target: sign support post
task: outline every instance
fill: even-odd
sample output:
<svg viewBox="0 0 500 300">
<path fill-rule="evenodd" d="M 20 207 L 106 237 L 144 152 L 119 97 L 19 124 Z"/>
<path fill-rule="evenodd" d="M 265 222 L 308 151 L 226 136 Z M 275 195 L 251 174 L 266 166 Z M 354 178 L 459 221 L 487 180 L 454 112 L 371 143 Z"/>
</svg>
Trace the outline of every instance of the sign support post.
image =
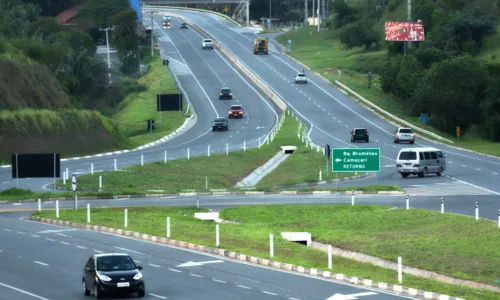
<svg viewBox="0 0 500 300">
<path fill-rule="evenodd" d="M 72 189 L 74 193 L 74 210 L 77 211 L 78 209 L 78 203 L 76 191 L 77 185 L 76 179 L 76 175 L 74 173 L 72 176 Z"/>
<path fill-rule="evenodd" d="M 376 173 L 380 172 L 381 162 L 380 148 L 333 148 L 332 151 L 332 172 L 372 172 Z"/>
</svg>

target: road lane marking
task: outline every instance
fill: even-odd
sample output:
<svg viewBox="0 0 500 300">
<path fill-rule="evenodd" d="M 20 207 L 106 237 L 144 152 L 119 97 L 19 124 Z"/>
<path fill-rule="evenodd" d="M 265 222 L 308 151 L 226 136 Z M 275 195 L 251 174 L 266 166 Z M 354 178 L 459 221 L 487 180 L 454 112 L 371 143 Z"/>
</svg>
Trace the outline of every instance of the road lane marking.
<svg viewBox="0 0 500 300">
<path fill-rule="evenodd" d="M 48 264 L 38 261 L 33 261 L 36 263 L 44 266 L 48 266 Z"/>
<path fill-rule="evenodd" d="M 191 273 L 188 275 L 200 278 L 203 277 L 203 276 L 192 273 Z"/>
<path fill-rule="evenodd" d="M 0 282 L 0 286 L 2 286 L 9 289 L 19 292 L 23 294 L 28 295 L 32 297 L 36 298 L 40 300 L 50 300 L 48 299 L 43 297 L 29 292 L 15 287 L 13 286 L 8 285 Z"/>
<path fill-rule="evenodd" d="M 153 267 L 160 268 L 161 266 L 149 263 L 148 265 Z"/>
<path fill-rule="evenodd" d="M 62 241 L 61 242 L 62 244 L 69 245 L 69 243 Z"/>
<path fill-rule="evenodd" d="M 51 241 L 56 241 L 54 239 L 46 238 L 46 240 Z"/>
<path fill-rule="evenodd" d="M 4 231 L 11 232 L 13 231 L 9 229 L 5 229 L 4 227 Z"/>
<path fill-rule="evenodd" d="M 98 253 L 102 253 L 101 254 L 105 252 L 103 252 L 95 249 L 93 251 Z"/>
<path fill-rule="evenodd" d="M 267 294 L 277 296 L 278 294 L 270 292 L 263 290 L 260 292 Z"/>
<path fill-rule="evenodd" d="M 216 282 L 222 283 L 226 283 L 228 282 L 224 281 L 213 278 L 212 280 Z"/>
<path fill-rule="evenodd" d="M 31 236 L 36 238 L 40 238 L 40 236 L 32 234 Z"/>
<path fill-rule="evenodd" d="M 19 234 L 23 234 L 22 235 L 26 234 L 26 233 L 19 231 L 15 231 Z"/>
<path fill-rule="evenodd" d="M 182 271 L 170 268 L 167 270 L 171 271 L 176 272 L 182 272 Z"/>
<path fill-rule="evenodd" d="M 62 236 L 67 237 L 71 237 L 71 236 L 60 233 L 58 233 L 56 234 Z"/>
<path fill-rule="evenodd" d="M 157 294 L 149 293 L 148 294 L 148 295 L 162 299 L 167 299 L 167 297 L 158 295 Z"/>
<path fill-rule="evenodd" d="M 77 245 L 76 247 L 82 249 L 86 249 L 86 247 L 81 246 Z"/>
<path fill-rule="evenodd" d="M 291 297 L 287 298 L 290 300 L 299 300 L 299 299 Z"/>
<path fill-rule="evenodd" d="M 238 285 L 236 286 L 242 288 L 247 289 L 251 289 L 251 288 L 246 286 L 240 285 Z"/>
</svg>

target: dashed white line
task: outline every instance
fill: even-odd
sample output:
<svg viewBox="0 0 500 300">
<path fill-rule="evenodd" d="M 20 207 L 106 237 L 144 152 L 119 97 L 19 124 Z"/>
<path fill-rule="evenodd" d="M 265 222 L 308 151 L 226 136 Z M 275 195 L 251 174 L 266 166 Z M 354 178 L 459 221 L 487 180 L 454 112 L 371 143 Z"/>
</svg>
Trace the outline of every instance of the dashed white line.
<svg viewBox="0 0 500 300">
<path fill-rule="evenodd" d="M 202 276 L 197 274 L 192 273 L 188 274 L 191 276 L 200 278 L 204 276 Z"/>
<path fill-rule="evenodd" d="M 270 292 L 263 290 L 260 292 L 270 295 L 278 296 L 276 295 L 278 294 Z"/>
<path fill-rule="evenodd" d="M 182 271 L 170 268 L 168 270 L 170 271 L 177 272 L 180 273 L 178 272 L 182 272 Z"/>
<path fill-rule="evenodd" d="M 54 239 L 46 238 L 46 240 L 51 241 L 56 241 Z"/>
<path fill-rule="evenodd" d="M 38 261 L 33 261 L 36 263 L 44 266 L 48 266 L 48 264 Z"/>
<path fill-rule="evenodd" d="M 33 235 L 33 233 L 31 236 L 36 238 L 40 238 L 41 237 L 37 235 Z"/>
<path fill-rule="evenodd" d="M 46 298 L 40 296 L 26 291 L 9 285 L 2 283 L 0 283 L 0 286 L 2 286 L 21 293 L 27 295 L 28 295 L 37 299 L 42 300 L 50 300 Z"/>
<path fill-rule="evenodd" d="M 72 237 L 71 236 L 60 233 L 57 233 L 57 235 L 68 237 Z"/>
<path fill-rule="evenodd" d="M 136 261 L 134 262 L 141 263 L 141 261 L 137 260 L 133 260 Z"/>
<path fill-rule="evenodd" d="M 4 227 L 4 231 L 11 232 L 13 231 L 9 229 L 5 229 Z"/>
<path fill-rule="evenodd" d="M 62 241 L 61 242 L 62 244 L 69 245 L 69 243 Z"/>
<path fill-rule="evenodd" d="M 481 171 L 481 169 L 477 168 L 476 169 L 477 171 Z"/>
<path fill-rule="evenodd" d="M 86 247 L 81 246 L 77 245 L 76 247 L 82 249 L 86 249 Z"/>
<path fill-rule="evenodd" d="M 493 173 L 492 174 L 497 175 L 499 174 L 495 172 L 491 172 Z"/>
<path fill-rule="evenodd" d="M 224 283 L 224 284 L 228 282 L 224 281 L 213 278 L 212 280 L 216 282 L 223 283 Z"/>
<path fill-rule="evenodd" d="M 22 235 L 26 234 L 26 233 L 18 231 L 15 231 L 19 234 L 23 234 Z"/>
<path fill-rule="evenodd" d="M 251 288 L 246 286 L 240 285 L 238 285 L 236 286 L 242 288 L 247 289 L 251 289 Z"/>
<path fill-rule="evenodd" d="M 291 297 L 287 298 L 290 300 L 299 300 L 299 299 Z"/>
<path fill-rule="evenodd" d="M 160 268 L 161 266 L 153 264 L 151 264 L 149 263 L 148 265 L 153 267 Z"/>
<path fill-rule="evenodd" d="M 149 293 L 148 294 L 148 295 L 162 299 L 167 299 L 167 297 L 158 295 L 157 294 Z"/>
<path fill-rule="evenodd" d="M 468 167 L 465 165 L 460 165 L 463 167 Z"/>
<path fill-rule="evenodd" d="M 95 249 L 93 251 L 98 253 L 102 253 L 101 254 L 105 252 L 103 252 Z"/>
</svg>

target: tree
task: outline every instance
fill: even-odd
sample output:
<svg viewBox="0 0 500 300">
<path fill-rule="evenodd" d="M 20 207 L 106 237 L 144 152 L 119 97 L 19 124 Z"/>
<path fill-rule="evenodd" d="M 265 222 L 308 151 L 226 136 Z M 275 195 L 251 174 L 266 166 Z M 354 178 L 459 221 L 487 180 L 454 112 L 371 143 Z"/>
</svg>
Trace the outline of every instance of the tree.
<svg viewBox="0 0 500 300">
<path fill-rule="evenodd" d="M 358 12 L 347 4 L 346 0 L 338 0 L 333 3 L 333 10 L 335 13 L 334 22 L 334 27 L 336 28 L 340 28 L 344 26 L 357 20 L 358 16 L 357 17 Z"/>
<path fill-rule="evenodd" d="M 360 47 L 364 46 L 366 49 L 370 49 L 374 43 L 378 48 L 380 41 L 380 34 L 374 30 L 370 22 L 366 22 L 358 21 L 347 25 L 342 29 L 339 35 L 339 40 L 347 49 L 351 49 L 356 47 Z"/>
<path fill-rule="evenodd" d="M 450 58 L 451 56 L 446 52 L 442 50 L 435 48 L 432 48 L 428 49 L 418 49 L 414 54 L 415 58 L 419 61 L 422 66 L 426 69 L 430 68 L 433 64 Z"/>
<path fill-rule="evenodd" d="M 98 27 L 107 27 L 112 25 L 112 17 L 121 11 L 130 8 L 130 4 L 129 0 L 88 0 L 79 7 L 79 16 L 78 18 L 83 24 Z"/>
<path fill-rule="evenodd" d="M 67 9 L 72 7 L 82 1 L 80 0 L 22 0 L 26 3 L 35 4 L 40 7 L 41 14 L 44 16 L 53 17 L 57 16 L 58 14 Z"/>
<path fill-rule="evenodd" d="M 398 56 L 391 58 L 381 73 L 380 80 L 383 91 L 392 94 L 407 105 L 409 104 L 408 102 L 414 94 L 421 81 L 424 74 L 424 69 L 418 60 L 413 56 L 409 55 L 405 56 L 399 55 Z"/>
</svg>

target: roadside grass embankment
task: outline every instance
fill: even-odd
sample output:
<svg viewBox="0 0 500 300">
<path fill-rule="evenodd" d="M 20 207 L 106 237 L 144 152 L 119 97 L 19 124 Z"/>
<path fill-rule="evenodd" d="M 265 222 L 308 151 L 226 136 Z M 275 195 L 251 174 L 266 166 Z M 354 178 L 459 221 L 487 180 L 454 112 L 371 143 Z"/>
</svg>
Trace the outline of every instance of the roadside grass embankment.
<svg viewBox="0 0 500 300">
<path fill-rule="evenodd" d="M 395 262 L 398 256 L 402 256 L 404 265 L 415 267 L 458 278 L 489 284 L 498 277 L 500 235 L 498 227 L 494 222 L 482 219 L 475 221 L 473 217 L 415 209 L 407 210 L 375 205 L 315 205 L 307 206 L 285 205 L 269 205 L 222 209 L 219 218 L 238 222 L 220 224 L 220 248 L 269 259 L 269 234 L 274 233 L 274 255 L 273 260 L 387 283 L 398 284 L 396 271 L 333 255 L 332 270 L 328 269 L 327 256 L 325 252 L 284 240 L 280 235 L 281 232 L 310 232 L 314 240 L 340 248 L 369 254 Z M 168 215 L 171 219 L 171 239 L 215 247 L 215 222 L 194 219 L 194 212 L 203 212 L 208 210 L 194 207 L 128 207 L 128 230 L 164 237 L 166 232 L 165 220 Z M 497 300 L 499 293 L 440 282 L 435 280 L 403 274 L 403 286 L 435 292 L 472 300 Z M 123 229 L 124 208 L 91 208 L 91 224 Z M 60 220 L 86 224 L 86 210 L 60 210 Z M 33 214 L 40 217 L 55 219 L 55 211 L 42 211 Z"/>
<path fill-rule="evenodd" d="M 279 168 L 265 177 L 278 177 L 279 180 L 263 178 L 270 184 L 281 184 L 285 183 L 289 185 L 306 182 L 319 181 L 319 167 L 324 166 L 324 156 L 319 152 L 307 148 L 298 137 L 299 121 L 290 116 L 286 116 L 281 128 L 273 141 L 269 145 L 265 144 L 260 148 L 234 151 L 227 154 L 214 154 L 182 159 L 169 160 L 165 163 L 163 159 L 163 152 L 159 158 L 162 162 L 148 163 L 143 166 L 139 165 L 117 171 L 109 171 L 83 175 L 78 177 L 78 188 L 87 191 L 97 191 L 99 186 L 99 176 L 102 176 L 102 191 L 121 192 L 129 190 L 150 191 L 160 191 L 170 193 L 174 193 L 190 191 L 206 191 L 208 181 L 208 189 L 232 189 L 236 183 L 265 163 L 281 150 L 280 146 L 297 146 L 297 151 L 291 155 L 289 168 L 295 168 L 295 172 L 290 172 Z M 352 173 L 339 173 L 337 177 L 352 176 Z M 66 182 L 65 189 L 71 189 L 71 182 Z M 63 181 L 58 181 L 57 186 L 63 186 Z M 331 178 L 335 178 L 337 174 L 329 174 Z M 301 126 L 302 131 L 305 126 Z"/>
<path fill-rule="evenodd" d="M 440 140 L 438 141 L 454 146 L 500 157 L 500 143 L 493 143 L 481 138 L 472 130 L 458 139 L 454 136 L 442 132 L 429 125 L 420 125 L 420 117 L 409 116 L 403 106 L 393 101 L 382 91 L 380 87 L 378 74 L 385 64 L 387 53 L 386 49 L 374 51 L 367 51 L 361 48 L 346 50 L 338 39 L 334 38 L 335 32 L 330 30 L 318 32 L 311 27 L 304 27 L 281 35 L 275 38 L 282 46 L 286 46 L 288 40 L 292 40 L 292 49 L 287 54 L 301 62 L 315 72 L 320 74 L 335 85 L 336 79 L 366 99 L 383 109 L 401 118 L 414 125 L 439 135 L 454 142 L 453 144 Z M 367 75 L 371 70 L 373 74 L 371 88 L 368 88 L 368 79 Z M 491 43 L 495 44 L 496 38 L 492 37 Z M 490 45 L 488 53 L 493 53 Z M 355 101 L 362 102 L 356 98 L 352 97 Z"/>
</svg>

